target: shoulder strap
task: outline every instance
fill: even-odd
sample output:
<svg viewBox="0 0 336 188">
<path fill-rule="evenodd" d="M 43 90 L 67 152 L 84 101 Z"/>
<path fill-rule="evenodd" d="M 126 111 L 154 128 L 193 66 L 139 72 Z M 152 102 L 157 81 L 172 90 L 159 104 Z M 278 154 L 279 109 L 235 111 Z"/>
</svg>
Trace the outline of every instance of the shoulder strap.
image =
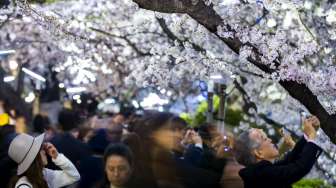
<svg viewBox="0 0 336 188">
<path fill-rule="evenodd" d="M 23 186 L 25 186 L 31 188 L 31 186 L 25 183 L 23 183 L 17 186 L 17 188 L 19 188 Z"/>
</svg>

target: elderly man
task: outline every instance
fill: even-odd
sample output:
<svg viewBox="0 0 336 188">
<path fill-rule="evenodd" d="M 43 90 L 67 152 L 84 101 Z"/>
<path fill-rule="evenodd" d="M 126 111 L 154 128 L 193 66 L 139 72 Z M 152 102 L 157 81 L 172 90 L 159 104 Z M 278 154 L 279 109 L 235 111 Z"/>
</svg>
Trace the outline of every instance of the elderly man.
<svg viewBox="0 0 336 188">
<path fill-rule="evenodd" d="M 283 160 L 275 161 L 279 154 L 278 150 L 272 142 L 261 129 L 251 129 L 242 133 L 237 139 L 235 147 L 237 161 L 241 164 L 245 166 L 239 173 L 244 182 L 244 188 L 290 188 L 292 184 L 304 177 L 311 169 L 322 151 L 320 147 L 316 145 L 314 141 L 316 137 L 317 133 L 316 127 L 319 127 L 319 120 L 315 117 L 311 117 L 304 120 L 304 137 L 300 139 L 292 151 L 287 154 Z"/>
</svg>

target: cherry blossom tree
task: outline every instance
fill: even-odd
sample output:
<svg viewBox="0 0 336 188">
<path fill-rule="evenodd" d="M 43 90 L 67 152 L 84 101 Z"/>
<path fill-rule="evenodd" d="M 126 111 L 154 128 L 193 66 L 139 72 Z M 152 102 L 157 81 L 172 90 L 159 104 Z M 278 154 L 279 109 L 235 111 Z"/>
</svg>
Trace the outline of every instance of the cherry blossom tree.
<svg viewBox="0 0 336 188">
<path fill-rule="evenodd" d="M 42 75 L 47 64 L 51 64 L 59 79 L 67 87 L 84 86 L 91 92 L 104 98 L 108 96 L 119 96 L 125 93 L 135 93 L 145 87 L 163 88 L 170 93 L 167 97 L 177 102 L 181 97 L 190 95 L 194 97 L 199 95 L 198 82 L 209 80 L 212 75 L 223 75 L 235 87 L 230 99 L 243 110 L 246 115 L 239 129 L 246 127 L 252 122 L 266 126 L 270 134 L 274 133 L 273 126 L 285 127 L 294 134 L 298 133 L 301 116 L 299 111 L 307 111 L 319 117 L 323 129 L 321 142 L 325 143 L 326 154 L 319 163 L 319 167 L 335 179 L 336 167 L 328 172 L 328 166 L 335 165 L 335 145 L 330 143 L 336 143 L 336 105 L 335 101 L 336 93 L 335 44 L 336 36 L 336 6 L 333 1 L 269 0 L 129 0 L 116 1 L 99 0 L 95 1 L 81 0 L 38 5 L 15 0 L 8 9 L 0 9 L 0 45 L 2 49 L 15 48 L 18 53 L 11 58 Z M 11 72 L 10 67 L 5 67 L 6 72 Z"/>
</svg>

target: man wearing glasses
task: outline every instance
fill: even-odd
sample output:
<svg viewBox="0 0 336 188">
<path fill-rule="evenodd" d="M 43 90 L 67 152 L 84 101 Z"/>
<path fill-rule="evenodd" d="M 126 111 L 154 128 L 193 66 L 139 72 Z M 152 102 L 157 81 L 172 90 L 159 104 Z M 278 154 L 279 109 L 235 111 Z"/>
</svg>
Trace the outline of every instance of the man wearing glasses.
<svg viewBox="0 0 336 188">
<path fill-rule="evenodd" d="M 316 117 L 312 116 L 304 120 L 303 130 L 304 135 L 297 143 L 292 151 L 287 154 L 283 160 L 275 161 L 279 155 L 278 149 L 261 129 L 251 129 L 240 134 L 235 144 L 236 159 L 241 164 L 245 166 L 239 173 L 244 182 L 244 188 L 270 188 L 268 187 L 276 188 L 289 188 L 291 185 L 299 180 L 309 173 L 320 154 L 321 154 L 322 150 L 314 141 L 315 141 L 320 122 Z"/>
</svg>

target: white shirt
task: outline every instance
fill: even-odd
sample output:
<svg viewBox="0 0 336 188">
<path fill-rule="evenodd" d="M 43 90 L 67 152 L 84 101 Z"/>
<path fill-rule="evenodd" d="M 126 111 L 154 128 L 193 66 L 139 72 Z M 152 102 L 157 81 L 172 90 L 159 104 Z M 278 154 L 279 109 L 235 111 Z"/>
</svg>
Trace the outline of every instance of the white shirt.
<svg viewBox="0 0 336 188">
<path fill-rule="evenodd" d="M 43 170 L 44 179 L 45 179 L 47 183 L 49 188 L 57 188 L 72 184 L 80 180 L 80 175 L 76 168 L 69 159 L 68 159 L 62 154 L 58 154 L 57 158 L 52 160 L 56 165 L 62 169 L 63 170 L 52 170 L 45 168 Z M 22 176 L 18 181 L 15 186 L 15 188 L 22 184 L 27 184 L 25 185 L 20 186 L 20 188 L 33 188 L 33 187 L 25 176 Z"/>
</svg>

